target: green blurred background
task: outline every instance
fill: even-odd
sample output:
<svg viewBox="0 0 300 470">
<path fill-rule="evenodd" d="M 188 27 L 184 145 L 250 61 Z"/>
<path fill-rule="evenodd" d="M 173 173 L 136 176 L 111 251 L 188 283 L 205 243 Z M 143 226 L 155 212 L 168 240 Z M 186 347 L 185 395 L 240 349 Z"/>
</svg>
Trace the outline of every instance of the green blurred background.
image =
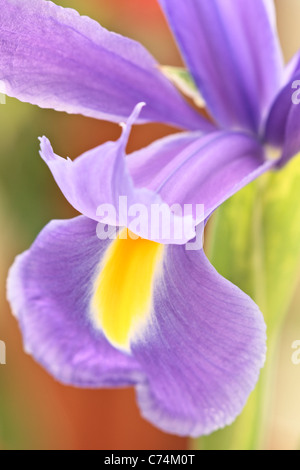
<svg viewBox="0 0 300 470">
<path fill-rule="evenodd" d="M 163 434 L 141 419 L 135 401 L 134 392 L 129 390 L 84 391 L 61 386 L 50 377 L 23 352 L 21 338 L 17 324 L 11 314 L 5 298 L 5 282 L 8 270 L 15 256 L 29 247 L 38 233 L 50 219 L 68 218 L 77 214 L 64 200 L 45 165 L 38 155 L 38 136 L 45 135 L 51 140 L 57 153 L 72 158 L 107 140 L 115 140 L 120 134 L 119 126 L 78 116 L 73 116 L 39 108 L 8 99 L 6 105 L 0 105 L 0 224 L 0 340 L 5 341 L 7 348 L 7 365 L 0 365 L 0 449 L 186 449 L 189 444 L 187 440 Z M 162 64 L 181 65 L 180 58 L 156 0 L 58 0 L 54 3 L 75 8 L 82 14 L 91 16 L 107 28 L 141 41 Z M 300 367 L 291 363 L 291 344 L 296 340 L 300 340 L 300 293 L 296 291 L 282 335 L 276 384 L 271 395 L 272 411 L 268 417 L 269 432 L 264 447 L 268 449 L 291 449 L 300 447 Z M 287 61 L 300 45 L 300 0 L 277 0 L 279 30 Z M 128 151 L 143 147 L 155 139 L 175 131 L 160 125 L 147 125 L 133 129 Z"/>
</svg>

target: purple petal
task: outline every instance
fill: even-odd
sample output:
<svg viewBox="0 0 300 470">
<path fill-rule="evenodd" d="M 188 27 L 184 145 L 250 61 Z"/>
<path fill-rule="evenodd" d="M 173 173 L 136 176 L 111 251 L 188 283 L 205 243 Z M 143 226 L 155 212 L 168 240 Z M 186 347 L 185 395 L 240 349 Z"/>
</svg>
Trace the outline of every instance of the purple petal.
<svg viewBox="0 0 300 470">
<path fill-rule="evenodd" d="M 192 74 L 211 113 L 222 127 L 245 128 L 255 131 L 259 130 L 262 118 L 267 111 L 273 97 L 280 85 L 283 68 L 282 56 L 275 25 L 275 12 L 272 0 L 255 1 L 251 0 L 190 0 L 184 2 L 180 0 L 160 0 L 179 45 L 186 63 Z"/>
<path fill-rule="evenodd" d="M 147 382 L 138 385 L 138 400 L 143 416 L 164 431 L 181 435 L 197 436 L 210 433 L 232 423 L 242 410 L 257 381 L 260 370 L 264 363 L 266 335 L 263 317 L 258 308 L 251 299 L 228 281 L 221 277 L 209 263 L 203 252 L 186 251 L 184 247 L 169 246 L 163 268 L 162 281 L 157 285 L 154 295 L 154 307 L 153 320 L 142 337 L 132 345 L 133 354 L 147 375 Z"/>
<path fill-rule="evenodd" d="M 125 150 L 131 128 L 141 110 L 142 104 L 139 104 L 136 108 L 127 123 L 123 128 L 122 137 L 116 142 L 109 142 L 84 154 L 73 162 L 55 155 L 49 142 L 45 137 L 41 139 L 41 155 L 51 171 L 58 185 L 69 202 L 83 215 L 97 221 L 114 226 L 123 226 L 130 227 L 130 223 L 135 219 L 136 215 L 130 215 L 131 209 L 138 205 L 142 205 L 147 211 L 147 215 L 151 213 L 151 207 L 156 206 L 160 207 L 165 205 L 159 194 L 147 188 L 136 188 L 129 173 L 125 157 Z M 153 228 L 150 234 L 149 222 L 134 232 L 143 238 L 152 239 L 157 242 L 183 244 L 196 236 L 196 224 L 202 222 L 197 220 L 193 225 L 191 215 L 187 227 L 182 216 L 177 216 L 171 212 L 170 207 L 165 210 L 170 218 L 172 230 L 169 238 L 161 238 L 162 230 Z M 178 228 L 186 227 L 185 234 L 177 238 Z M 121 198 L 126 198 L 125 206 L 120 202 Z M 110 209 L 114 209 L 111 213 Z"/>
<path fill-rule="evenodd" d="M 108 142 L 82 155 L 73 162 L 69 159 L 65 159 L 55 155 L 49 141 L 45 137 L 41 138 L 41 156 L 48 166 L 52 173 L 58 185 L 67 199 L 73 206 L 77 210 L 82 214 L 94 220 L 98 220 L 97 211 L 100 204 L 111 204 L 117 208 L 119 196 L 127 196 L 131 204 L 153 198 L 151 191 L 135 190 L 126 165 L 125 152 L 131 127 L 136 120 L 142 108 L 142 103 L 135 110 L 123 130 L 121 137 L 117 142 Z M 120 225 L 120 220 L 113 220 L 107 219 L 103 222 L 113 225 Z"/>
<path fill-rule="evenodd" d="M 265 130 L 265 141 L 274 147 L 282 150 L 282 156 L 279 162 L 279 166 L 285 164 L 289 159 L 297 154 L 300 150 L 300 94 L 299 90 L 300 86 L 300 56 L 298 52 L 293 58 L 286 68 L 284 85 L 274 101 L 267 120 Z"/>
<path fill-rule="evenodd" d="M 66 9 L 44 0 L 0 0 L 0 81 L 4 81 L 8 95 L 43 107 L 118 122 L 126 118 L 137 103 L 143 101 L 148 105 L 142 114 L 139 122 L 156 121 L 168 123 L 185 128 L 208 130 L 212 127 L 208 122 L 186 104 L 180 95 L 159 70 L 157 62 L 153 58 L 140 44 L 104 29 L 96 22 L 87 17 L 82 17 L 74 10 Z"/>
<path fill-rule="evenodd" d="M 164 201 L 171 206 L 177 203 L 181 205 L 192 204 L 195 209 L 196 204 L 204 204 L 204 218 L 208 217 L 218 206 L 242 188 L 272 167 L 274 162 L 266 161 L 263 148 L 258 142 L 245 134 L 233 132 L 216 132 L 203 137 L 196 134 L 180 134 L 156 142 L 147 148 L 129 155 L 128 162 L 130 172 L 136 187 L 145 187 L 159 194 Z"/>
<path fill-rule="evenodd" d="M 290 158 L 295 157 L 300 151 L 300 106 L 299 104 L 293 105 L 288 117 L 285 136 L 285 140 L 282 158 L 279 165 L 283 165 L 288 162 Z M 300 81 L 300 74 L 299 79 Z"/>
<path fill-rule="evenodd" d="M 8 296 L 14 312 L 18 319 L 22 332 L 26 350 L 51 374 L 62 383 L 85 387 L 99 387 L 133 385 L 140 373 L 140 368 L 135 360 L 112 347 L 101 333 L 94 330 L 87 314 L 91 295 L 91 283 L 95 276 L 101 259 L 110 241 L 100 241 L 96 236 L 96 223 L 83 217 L 67 221 L 58 221 L 50 223 L 39 236 L 30 250 L 17 259 L 10 273 L 8 283 Z"/>
<path fill-rule="evenodd" d="M 108 342 L 100 330 L 96 330 L 91 318 L 91 300 L 94 294 L 94 285 L 110 241 L 99 241 L 96 236 L 96 223 L 83 217 L 67 221 L 56 221 L 47 226 L 39 236 L 30 250 L 17 259 L 10 273 L 8 283 L 8 297 L 21 328 L 26 350 L 51 374 L 62 383 L 85 387 L 111 387 L 129 385 L 137 386 L 138 398 L 142 413 L 148 420 L 165 431 L 182 435 L 196 436 L 209 433 L 232 422 L 241 411 L 257 380 L 265 356 L 265 328 L 262 316 L 254 303 L 236 287 L 221 277 L 208 262 L 202 251 L 188 251 L 183 247 L 170 246 L 164 250 L 163 263 L 159 270 L 160 281 L 155 283 L 151 314 L 143 328 L 131 337 L 130 353 L 123 353 Z"/>
</svg>

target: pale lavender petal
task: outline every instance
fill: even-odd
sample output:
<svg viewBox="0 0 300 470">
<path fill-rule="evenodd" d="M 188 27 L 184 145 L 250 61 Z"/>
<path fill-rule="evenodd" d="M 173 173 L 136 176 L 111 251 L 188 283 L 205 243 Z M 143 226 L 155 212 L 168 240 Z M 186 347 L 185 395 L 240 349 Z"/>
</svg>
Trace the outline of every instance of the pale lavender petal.
<svg viewBox="0 0 300 470">
<path fill-rule="evenodd" d="M 114 387 L 134 384 L 140 373 L 140 367 L 134 359 L 112 347 L 101 333 L 93 328 L 89 316 L 89 307 L 93 286 L 92 281 L 98 274 L 99 263 L 110 241 L 99 241 L 96 235 L 96 223 L 83 217 L 67 221 L 56 221 L 49 224 L 38 237 L 30 250 L 18 258 L 10 272 L 8 283 L 8 297 L 14 312 L 18 319 L 22 332 L 26 350 L 51 374 L 62 383 L 85 387 Z"/>
<path fill-rule="evenodd" d="M 128 155 L 127 160 L 127 165 L 134 182 L 137 187 L 145 187 L 157 189 L 168 175 L 168 170 L 169 166 L 174 164 L 175 168 L 178 166 L 174 159 L 183 153 L 182 152 L 187 150 L 191 144 L 196 144 L 203 136 L 201 133 L 193 132 L 182 133 L 169 136 L 155 141 L 147 147 L 143 148 Z M 211 134 L 213 139 L 215 134 Z"/>
<path fill-rule="evenodd" d="M 196 437 L 203 434 L 207 434 L 232 423 L 241 412 L 258 379 L 260 370 L 264 363 L 266 344 L 266 333 L 263 317 L 255 303 L 235 286 L 220 276 L 209 263 L 203 252 L 186 251 L 184 247 L 174 246 L 167 248 L 161 279 L 155 289 L 152 321 L 144 332 L 132 345 L 132 351 L 147 376 L 147 381 L 138 385 L 138 400 L 143 416 L 155 425 L 167 432 Z"/>
<path fill-rule="evenodd" d="M 183 244 L 194 237 L 196 233 L 196 225 L 203 222 L 218 206 L 242 188 L 272 167 L 274 162 L 266 161 L 263 147 L 251 137 L 245 134 L 233 132 L 215 132 L 203 137 L 199 133 L 179 134 L 159 140 L 148 147 L 132 154 L 125 158 L 125 149 L 131 126 L 135 119 L 140 107 L 138 106 L 129 120 L 120 139 L 116 142 L 109 142 L 83 155 L 74 161 L 64 159 L 55 155 L 48 140 L 43 138 L 41 144 L 41 155 L 49 167 L 57 183 L 68 200 L 79 212 L 88 217 L 109 225 L 128 226 L 134 218 L 130 216 L 130 208 L 141 203 L 150 215 L 152 207 L 167 204 L 169 208 L 176 204 L 181 207 L 181 214 L 171 215 L 172 227 L 182 227 L 170 232 L 175 234 L 186 229 L 185 236 L 164 238 L 154 234 L 161 233 L 162 229 L 152 227 L 152 233 L 141 228 L 134 232 L 141 236 L 164 244 L 168 243 Z M 185 205 L 190 205 L 191 224 L 188 219 L 185 225 L 183 220 Z M 103 210 L 99 212 L 98 207 L 108 205 L 116 209 L 112 216 L 109 211 Z M 119 200 L 126 196 L 126 207 L 121 206 Z M 201 210 L 200 205 L 204 206 L 204 214 Z"/>
<path fill-rule="evenodd" d="M 90 314 L 90 305 L 94 290 L 94 282 L 99 273 L 99 267 L 110 241 L 99 241 L 96 236 L 96 222 L 83 217 L 68 221 L 56 221 L 47 226 L 38 237 L 31 249 L 16 260 L 8 278 L 8 297 L 21 328 L 26 349 L 51 375 L 64 384 L 86 387 L 112 387 L 128 385 L 136 386 L 142 414 L 155 425 L 165 431 L 177 434 L 194 436 L 209 433 L 232 422 L 241 411 L 249 394 L 254 387 L 265 356 L 265 328 L 262 316 L 252 300 L 217 273 L 208 262 L 202 251 L 186 251 L 184 247 L 165 247 L 164 259 L 159 283 L 155 283 L 152 314 L 146 325 L 131 341 L 131 354 L 124 353 L 112 347 L 99 330 L 95 330 Z"/>
<path fill-rule="evenodd" d="M 273 104 L 266 122 L 265 131 L 265 141 L 270 145 L 282 151 L 282 155 L 279 161 L 279 166 L 285 164 L 289 159 L 297 154 L 300 150 L 300 57 L 298 52 L 288 65 L 286 69 L 284 86 L 278 94 Z"/>
<path fill-rule="evenodd" d="M 283 60 L 275 24 L 275 12 L 272 0 L 255 1 L 251 0 L 191 0 L 187 1 L 175 0 L 160 0 L 179 45 L 186 63 L 190 70 L 211 113 L 222 126 L 234 128 L 247 128 L 255 131 L 259 130 L 262 119 L 267 111 L 273 97 L 280 86 L 283 69 Z"/>
<path fill-rule="evenodd" d="M 284 71 L 283 81 L 282 86 L 283 87 L 288 84 L 292 79 L 295 74 L 299 71 L 300 61 L 300 50 L 298 50 L 291 59 L 286 65 Z"/>
<path fill-rule="evenodd" d="M 138 102 L 145 101 L 147 105 L 138 122 L 156 121 L 169 123 L 179 127 L 196 129 L 209 130 L 212 126 L 188 105 L 160 71 L 157 63 L 153 58 L 140 44 L 105 29 L 96 22 L 87 17 L 82 17 L 74 10 L 63 8 L 45 0 L 0 0 L 0 80 L 5 83 L 6 93 L 21 100 L 47 108 L 118 122 L 127 117 Z"/>
<path fill-rule="evenodd" d="M 140 103 L 136 108 L 127 123 L 123 128 L 122 137 L 116 142 L 109 142 L 86 153 L 74 161 L 64 159 L 54 154 L 49 141 L 44 136 L 41 140 L 41 155 L 51 171 L 58 185 L 69 202 L 83 215 L 97 221 L 114 226 L 129 226 L 137 216 L 130 211 L 137 205 L 142 205 L 147 210 L 146 217 L 151 213 L 151 206 L 163 206 L 164 202 L 159 194 L 147 188 L 136 188 L 128 169 L 125 156 L 125 150 L 132 124 L 136 121 L 142 106 Z M 183 244 L 196 235 L 196 223 L 202 222 L 197 220 L 194 224 L 191 215 L 185 224 L 183 216 L 178 216 L 171 212 L 170 208 L 167 208 L 167 212 L 170 217 L 171 232 L 168 238 L 162 237 L 162 229 L 149 227 L 150 223 L 145 224 L 135 231 L 139 236 L 162 243 L 170 243 Z M 183 236 L 178 238 L 177 233 L 182 233 Z M 125 198 L 125 204 L 120 200 Z"/>
</svg>

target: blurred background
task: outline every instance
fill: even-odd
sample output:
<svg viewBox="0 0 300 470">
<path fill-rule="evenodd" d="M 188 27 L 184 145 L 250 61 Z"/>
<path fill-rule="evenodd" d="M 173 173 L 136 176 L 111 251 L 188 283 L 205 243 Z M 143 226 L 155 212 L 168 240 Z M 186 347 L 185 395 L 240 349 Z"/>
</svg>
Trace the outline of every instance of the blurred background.
<svg viewBox="0 0 300 470">
<path fill-rule="evenodd" d="M 7 98 L 6 105 L 0 105 L 0 330 L 0 340 L 5 341 L 7 349 L 7 365 L 0 365 L 0 449 L 123 449 L 154 449 L 185 450 L 189 444 L 187 440 L 161 433 L 141 419 L 136 404 L 133 390 L 84 391 L 62 386 L 56 382 L 23 352 L 20 332 L 6 301 L 5 286 L 7 272 L 16 255 L 29 247 L 38 233 L 50 219 L 67 218 L 77 215 L 60 193 L 45 165 L 38 155 L 38 136 L 45 135 L 53 142 L 57 154 L 74 158 L 83 152 L 108 140 L 116 140 L 121 132 L 119 126 L 82 117 L 45 110 Z M 80 13 L 91 16 L 107 28 L 140 41 L 147 47 L 162 64 L 181 65 L 180 57 L 156 0 L 58 0 L 54 3 L 77 9 Z M 269 416 L 269 431 L 265 449 L 294 449 L 300 447 L 300 367 L 291 363 L 291 344 L 296 340 L 300 340 L 300 288 L 295 294 L 284 328 L 279 353 L 280 360 L 277 375 L 277 384 L 273 391 L 272 402 L 272 412 Z M 286 60 L 300 47 L 300 0 L 277 0 L 278 24 Z M 133 129 L 128 151 L 142 147 L 175 130 L 159 125 L 147 125 Z"/>
</svg>

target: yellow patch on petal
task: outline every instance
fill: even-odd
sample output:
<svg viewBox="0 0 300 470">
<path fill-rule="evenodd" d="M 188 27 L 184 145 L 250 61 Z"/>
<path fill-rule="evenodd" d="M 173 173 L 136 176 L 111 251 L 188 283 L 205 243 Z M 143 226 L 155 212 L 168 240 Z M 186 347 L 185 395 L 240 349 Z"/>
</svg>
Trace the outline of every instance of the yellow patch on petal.
<svg viewBox="0 0 300 470">
<path fill-rule="evenodd" d="M 95 292 L 92 302 L 92 312 L 94 323 L 101 329 L 112 344 L 125 351 L 130 351 L 130 340 L 132 336 L 150 318 L 152 307 L 152 296 L 155 277 L 159 274 L 164 246 L 155 242 L 136 237 L 125 228 L 112 243 L 105 254 L 101 271 L 95 283 Z"/>
</svg>

